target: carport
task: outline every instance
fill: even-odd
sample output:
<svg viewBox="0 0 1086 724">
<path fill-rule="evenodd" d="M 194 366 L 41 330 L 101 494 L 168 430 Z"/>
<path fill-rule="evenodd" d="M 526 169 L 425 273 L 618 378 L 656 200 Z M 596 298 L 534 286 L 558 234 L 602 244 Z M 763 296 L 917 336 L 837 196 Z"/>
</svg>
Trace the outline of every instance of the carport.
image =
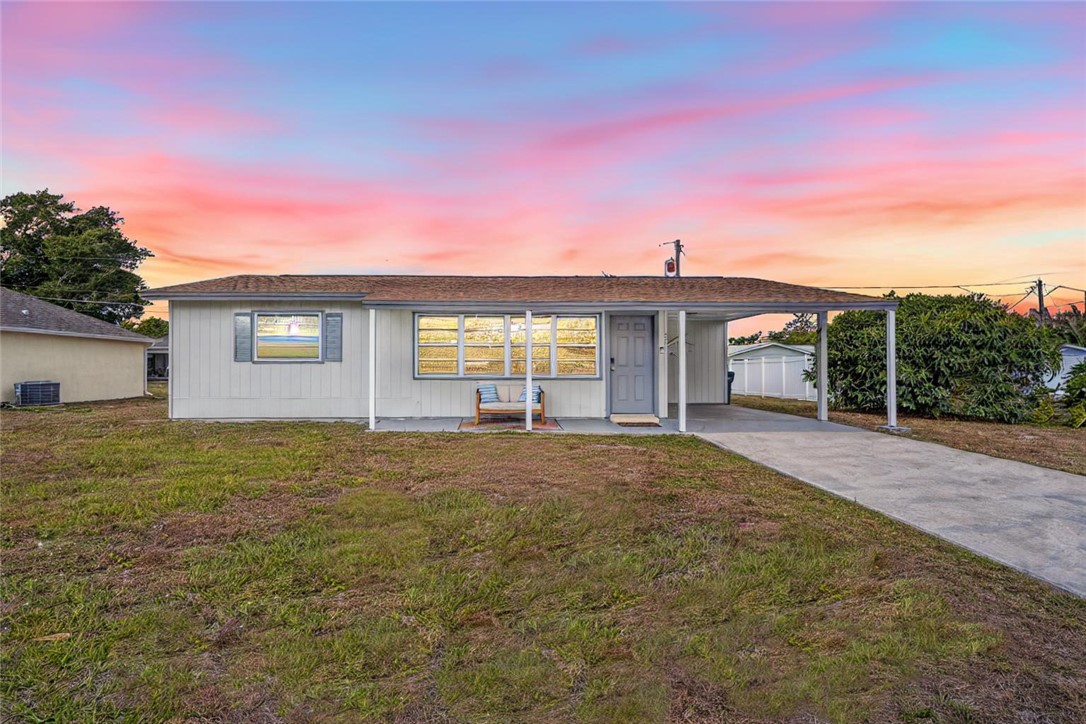
<svg viewBox="0 0 1086 724">
<path fill-rule="evenodd" d="M 827 336 L 830 313 L 855 310 L 883 311 L 885 315 L 886 335 L 886 393 L 887 429 L 897 430 L 896 352 L 896 300 L 887 299 L 850 303 L 826 304 L 777 302 L 754 305 L 724 302 L 710 305 L 687 305 L 666 316 L 666 325 L 675 324 L 675 353 L 678 370 L 677 393 L 674 406 L 679 432 L 690 431 L 690 410 L 688 390 L 688 356 L 691 352 L 687 343 L 688 321 L 723 323 L 724 361 L 725 375 L 727 366 L 728 326 L 731 322 L 765 314 L 814 314 L 817 320 L 818 340 L 815 354 L 817 373 L 817 422 L 828 422 Z M 717 422 L 722 422 L 730 416 L 725 412 L 719 411 L 714 415 Z M 702 424 L 714 418 L 702 419 Z"/>
</svg>

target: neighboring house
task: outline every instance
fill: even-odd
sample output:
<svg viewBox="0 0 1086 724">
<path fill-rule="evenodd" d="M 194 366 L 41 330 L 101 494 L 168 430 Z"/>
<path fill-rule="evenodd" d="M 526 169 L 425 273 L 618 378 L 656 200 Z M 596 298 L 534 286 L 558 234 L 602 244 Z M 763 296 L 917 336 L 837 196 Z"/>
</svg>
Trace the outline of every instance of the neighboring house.
<svg viewBox="0 0 1086 724">
<path fill-rule="evenodd" d="M 155 339 L 152 345 L 147 348 L 147 379 L 158 381 L 167 379 L 169 370 L 169 335 Z"/>
<path fill-rule="evenodd" d="M 37 298 L 4 288 L 0 290 L 0 400 L 7 402 L 14 400 L 14 384 L 22 381 L 47 380 L 60 382 L 61 402 L 70 402 L 137 397 L 145 394 L 145 349 L 152 343 L 151 339 L 101 320 L 66 309 Z"/>
<path fill-rule="evenodd" d="M 1048 381 L 1047 386 L 1051 389 L 1057 390 L 1062 388 L 1067 382 L 1070 377 L 1070 371 L 1072 367 L 1086 360 L 1086 347 L 1069 344 L 1064 344 L 1060 346 L 1061 360 L 1061 367 L 1058 373 L 1056 374 Z"/>
<path fill-rule="evenodd" d="M 813 366 L 815 345 L 793 345 L 771 341 L 749 345 L 734 345 L 727 348 L 729 367 L 735 374 L 732 390 L 733 394 L 752 395 L 808 400 L 817 400 L 817 392 L 813 384 L 804 378 L 804 373 Z"/>
<path fill-rule="evenodd" d="M 686 403 L 722 403 L 724 396 L 726 322 L 765 313 L 817 313 L 824 325 L 827 312 L 850 309 L 885 310 L 890 327 L 898 301 L 756 279 L 724 277 L 523 277 L 290 275 L 274 276 L 242 275 L 166 287 L 145 292 L 144 297 L 169 301 L 170 416 L 175 419 L 364 419 L 472 416 L 477 387 L 483 381 L 529 380 L 546 390 L 547 417 L 603 418 L 616 413 L 640 413 L 668 417 L 670 402 L 677 405 L 678 428 L 685 429 Z M 532 368 L 527 370 L 526 330 L 530 315 Z M 675 357 L 668 354 L 669 340 L 675 339 Z"/>
</svg>

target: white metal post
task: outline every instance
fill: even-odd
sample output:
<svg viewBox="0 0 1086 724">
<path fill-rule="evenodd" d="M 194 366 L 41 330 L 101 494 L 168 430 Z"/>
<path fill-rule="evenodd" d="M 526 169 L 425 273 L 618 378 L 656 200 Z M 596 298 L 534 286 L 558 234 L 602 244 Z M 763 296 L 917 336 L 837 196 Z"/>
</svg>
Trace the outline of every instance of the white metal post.
<svg viewBox="0 0 1086 724">
<path fill-rule="evenodd" d="M 376 345 L 376 309 L 372 308 L 369 311 L 368 347 L 368 403 L 369 429 L 374 431 L 376 424 L 376 366 L 377 362 Z"/>
<path fill-rule="evenodd" d="M 766 394 L 765 387 L 766 372 L 765 369 L 765 357 L 759 358 L 760 362 L 760 396 L 764 398 Z"/>
<path fill-rule="evenodd" d="M 529 310 L 525 310 L 525 357 L 526 361 L 525 384 L 525 395 L 526 417 L 525 429 L 532 432 L 533 426 L 533 399 L 532 388 L 533 356 L 532 352 L 533 332 L 532 312 Z"/>
<path fill-rule="evenodd" d="M 174 419 L 175 380 L 177 367 L 175 352 L 175 344 L 176 334 L 170 334 L 168 338 L 167 381 L 167 397 L 168 419 Z M 167 301 L 167 318 L 170 323 L 174 321 L 172 301 Z"/>
<path fill-rule="evenodd" d="M 659 418 L 664 419 L 668 417 L 669 392 L 668 387 L 669 374 L 668 369 L 669 360 L 668 347 L 668 319 L 666 309 L 657 313 L 658 323 L 657 337 L 658 341 L 657 388 L 656 392 L 657 398 L 657 414 Z"/>
<path fill-rule="evenodd" d="M 685 432 L 687 419 L 687 369 L 686 346 L 686 310 L 680 310 L 678 314 L 679 333 L 678 338 L 678 363 L 679 367 L 678 374 L 678 406 L 679 432 Z"/>
<path fill-rule="evenodd" d="M 817 368 L 817 419 L 821 421 L 828 421 L 828 312 L 823 311 L 817 313 L 818 340 L 816 364 Z"/>
<path fill-rule="evenodd" d="M 728 353 L 729 353 L 728 330 L 728 321 L 723 321 L 723 338 L 724 374 L 724 401 L 729 404 L 731 403 L 730 391 L 728 385 L 728 376 L 731 369 Z"/>
<path fill-rule="evenodd" d="M 897 428 L 897 402 L 896 379 L 896 312 L 891 309 L 886 311 L 886 375 L 887 379 L 886 396 L 888 427 Z"/>
</svg>

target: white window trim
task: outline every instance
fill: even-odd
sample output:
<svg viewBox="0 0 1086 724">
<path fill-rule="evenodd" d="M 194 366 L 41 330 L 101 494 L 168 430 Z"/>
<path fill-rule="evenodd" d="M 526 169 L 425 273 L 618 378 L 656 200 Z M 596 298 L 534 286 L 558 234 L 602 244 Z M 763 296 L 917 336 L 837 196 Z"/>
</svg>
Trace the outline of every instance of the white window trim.
<svg viewBox="0 0 1086 724">
<path fill-rule="evenodd" d="M 323 364 L 325 351 L 325 335 L 324 312 L 316 310 L 252 310 L 251 315 L 251 337 L 252 356 L 251 363 L 258 364 Z M 260 358 L 258 350 L 258 319 L 259 315 L 296 316 L 318 316 L 318 358 L 282 358 L 274 357 Z"/>
<path fill-rule="evenodd" d="M 513 344 L 511 340 L 511 317 L 524 317 L 523 313 L 517 314 L 478 313 L 460 314 L 433 312 L 415 312 L 414 316 L 413 333 L 413 378 L 420 380 L 443 380 L 456 379 L 479 380 L 498 379 L 523 380 L 527 376 L 523 374 L 512 374 L 512 346 L 521 347 L 531 343 L 530 330 L 525 330 L 525 345 Z M 551 368 L 549 374 L 532 373 L 533 379 L 560 380 L 602 380 L 601 355 L 603 340 L 602 320 L 600 313 L 550 313 L 543 311 L 533 312 L 533 317 L 550 317 L 551 327 L 549 346 Z M 464 350 L 464 317 L 504 317 L 504 332 L 505 362 L 503 375 L 469 375 L 464 372 L 465 359 Z M 420 317 L 457 317 L 457 374 L 424 374 L 419 372 L 419 321 Z M 557 353 L 558 347 L 595 347 L 595 363 L 596 373 L 591 375 L 559 375 Z M 596 345 L 580 343 L 557 344 L 557 327 L 559 318 L 594 318 L 596 322 Z M 420 346 L 453 346 L 425 343 Z"/>
</svg>

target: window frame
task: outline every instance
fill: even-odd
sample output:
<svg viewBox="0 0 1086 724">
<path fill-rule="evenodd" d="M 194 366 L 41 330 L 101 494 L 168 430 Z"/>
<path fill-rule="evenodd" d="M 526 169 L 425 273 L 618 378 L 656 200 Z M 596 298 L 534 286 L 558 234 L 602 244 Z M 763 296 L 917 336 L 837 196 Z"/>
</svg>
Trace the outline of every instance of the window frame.
<svg viewBox="0 0 1086 724">
<path fill-rule="evenodd" d="M 414 312 L 413 319 L 413 378 L 417 380 L 483 380 L 492 379 L 524 380 L 526 374 L 512 374 L 512 348 L 525 345 L 513 344 L 511 338 L 511 317 L 523 318 L 525 313 L 496 313 L 486 312 L 452 313 L 430 312 Z M 533 310 L 533 320 L 538 317 L 550 317 L 550 338 L 548 344 L 550 351 L 550 374 L 533 373 L 532 379 L 561 380 L 599 380 L 603 377 L 601 363 L 602 347 L 604 343 L 601 313 L 557 313 Z M 504 373 L 499 375 L 493 374 L 465 374 L 464 339 L 465 317 L 501 317 L 504 321 Z M 419 372 L 419 320 L 423 317 L 457 317 L 457 374 L 425 374 Z M 595 347 L 595 374 L 558 375 L 558 347 Z M 558 322 L 559 318 L 593 318 L 595 322 L 596 340 L 595 345 L 583 344 L 557 344 Z M 525 344 L 531 344 L 531 330 L 526 330 Z M 420 346 L 431 346 L 424 343 Z"/>
<path fill-rule="evenodd" d="M 313 310 L 254 310 L 250 311 L 251 325 L 251 364 L 323 364 L 325 360 L 325 312 L 321 310 Z M 318 356 L 313 358 L 260 357 L 258 342 L 258 319 L 259 315 L 272 316 L 316 316 L 318 320 Z"/>
</svg>

